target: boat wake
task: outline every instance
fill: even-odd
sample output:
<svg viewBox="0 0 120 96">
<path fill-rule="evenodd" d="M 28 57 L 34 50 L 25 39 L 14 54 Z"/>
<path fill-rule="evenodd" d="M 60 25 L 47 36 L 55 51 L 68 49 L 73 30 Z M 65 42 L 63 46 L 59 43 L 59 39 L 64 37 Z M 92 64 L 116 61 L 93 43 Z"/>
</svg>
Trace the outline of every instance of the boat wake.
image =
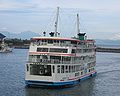
<svg viewBox="0 0 120 96">
<path fill-rule="evenodd" d="M 102 72 L 98 72 L 97 74 L 98 76 L 101 75 L 109 73 L 118 72 L 120 71 L 120 69 L 115 69 L 117 70 L 110 70 Z"/>
</svg>

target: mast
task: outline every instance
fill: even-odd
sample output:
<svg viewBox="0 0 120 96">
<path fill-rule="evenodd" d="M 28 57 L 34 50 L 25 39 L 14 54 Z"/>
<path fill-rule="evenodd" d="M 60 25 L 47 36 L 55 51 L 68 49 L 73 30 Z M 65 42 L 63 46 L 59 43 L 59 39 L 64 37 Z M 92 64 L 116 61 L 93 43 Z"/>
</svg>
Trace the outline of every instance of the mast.
<svg viewBox="0 0 120 96">
<path fill-rule="evenodd" d="M 57 31 L 58 23 L 59 11 L 59 7 L 57 7 L 56 19 L 55 24 L 55 37 L 57 37 L 58 33 Z"/>
<path fill-rule="evenodd" d="M 80 25 L 79 20 L 79 14 L 77 14 L 77 31 L 79 35 L 80 32 L 79 23 Z"/>
<path fill-rule="evenodd" d="M 77 35 L 79 40 L 85 40 L 85 34 L 87 33 L 81 33 L 80 30 L 79 24 L 80 26 L 79 18 L 79 14 L 77 14 Z"/>
</svg>

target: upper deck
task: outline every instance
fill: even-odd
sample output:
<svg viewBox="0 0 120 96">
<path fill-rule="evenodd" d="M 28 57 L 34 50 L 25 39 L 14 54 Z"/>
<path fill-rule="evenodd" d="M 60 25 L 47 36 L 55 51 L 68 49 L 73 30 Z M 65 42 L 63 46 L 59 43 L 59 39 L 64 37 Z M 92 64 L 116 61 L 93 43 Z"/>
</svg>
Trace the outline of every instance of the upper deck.
<svg viewBox="0 0 120 96">
<path fill-rule="evenodd" d="M 38 46 L 46 46 L 51 45 L 52 46 L 67 47 L 81 47 L 85 48 L 85 46 L 89 47 L 93 46 L 95 41 L 93 40 L 81 40 L 69 38 L 54 37 L 34 37 L 32 38 L 31 39 L 31 46 L 37 45 Z"/>
</svg>

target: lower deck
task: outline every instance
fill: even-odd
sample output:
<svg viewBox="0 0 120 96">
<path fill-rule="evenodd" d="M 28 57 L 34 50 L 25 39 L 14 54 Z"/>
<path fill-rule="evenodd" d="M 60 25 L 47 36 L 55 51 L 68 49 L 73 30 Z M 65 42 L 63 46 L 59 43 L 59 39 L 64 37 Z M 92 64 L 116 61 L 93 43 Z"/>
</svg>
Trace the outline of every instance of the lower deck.
<svg viewBox="0 0 120 96">
<path fill-rule="evenodd" d="M 75 80 L 69 81 L 64 81 L 66 82 L 63 81 L 59 82 L 55 82 L 41 81 L 29 80 L 25 80 L 25 82 L 27 85 L 28 86 L 42 87 L 56 87 L 54 88 L 59 87 L 66 87 L 73 86 L 79 83 L 84 80 L 85 80 L 94 76 L 96 76 L 97 72 L 95 71 L 92 72 L 88 74 L 86 74 L 82 76 Z"/>
<path fill-rule="evenodd" d="M 97 73 L 96 72 L 94 66 L 92 66 L 96 62 L 91 62 L 91 63 L 91 67 L 90 64 L 48 64 L 44 65 L 36 64 L 27 64 L 26 67 L 26 75 L 25 80 L 27 85 L 33 85 L 50 86 L 57 86 L 70 85 L 75 84 L 83 79 L 88 78 L 92 76 Z M 90 66 L 87 66 L 88 65 Z"/>
</svg>

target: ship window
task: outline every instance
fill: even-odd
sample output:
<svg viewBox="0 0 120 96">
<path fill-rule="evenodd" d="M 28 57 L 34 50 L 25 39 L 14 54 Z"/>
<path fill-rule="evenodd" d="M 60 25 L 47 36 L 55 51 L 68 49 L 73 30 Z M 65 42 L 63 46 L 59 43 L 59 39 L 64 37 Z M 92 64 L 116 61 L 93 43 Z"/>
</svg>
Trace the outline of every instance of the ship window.
<svg viewBox="0 0 120 96">
<path fill-rule="evenodd" d="M 43 42 L 47 42 L 47 40 L 45 39 L 43 40 L 41 41 Z"/>
<path fill-rule="evenodd" d="M 71 66 L 69 66 L 69 74 L 71 71 Z"/>
<path fill-rule="evenodd" d="M 57 73 L 60 73 L 60 65 L 58 65 L 57 68 Z"/>
<path fill-rule="evenodd" d="M 62 65 L 61 68 L 61 73 L 64 73 L 64 65 Z"/>
<path fill-rule="evenodd" d="M 61 39 L 60 43 L 64 43 L 63 39 L 62 41 Z"/>
<path fill-rule="evenodd" d="M 68 66 L 66 64 L 65 68 L 65 72 L 68 73 Z"/>
<path fill-rule="evenodd" d="M 49 45 L 50 44 L 53 44 L 53 40 L 48 40 Z"/>
<path fill-rule="evenodd" d="M 81 75 L 83 75 L 83 72 L 81 72 Z"/>
<path fill-rule="evenodd" d="M 56 43 L 56 40 L 54 40 L 54 43 Z"/>
<path fill-rule="evenodd" d="M 59 43 L 59 40 L 54 40 L 54 43 Z"/>
<path fill-rule="evenodd" d="M 50 59 L 56 59 L 60 60 L 61 58 L 61 56 L 50 56 Z"/>
<path fill-rule="evenodd" d="M 50 52 L 56 52 L 63 53 L 67 53 L 67 49 L 55 48 L 50 48 Z"/>
<path fill-rule="evenodd" d="M 87 68 L 85 68 L 84 73 L 87 73 Z"/>
<path fill-rule="evenodd" d="M 48 52 L 48 48 L 37 48 L 37 52 Z"/>
<path fill-rule="evenodd" d="M 71 59 L 71 57 L 63 56 L 62 59 L 63 62 L 66 63 L 70 63 Z"/>
<path fill-rule="evenodd" d="M 89 68 L 89 73 L 91 71 Z"/>
<path fill-rule="evenodd" d="M 75 53 L 75 48 L 74 50 L 73 48 L 71 53 Z"/>
<path fill-rule="evenodd" d="M 59 56 L 50 56 L 50 60 L 55 63 L 60 63 L 61 57 Z"/>
<path fill-rule="evenodd" d="M 51 71 L 51 65 L 43 65 L 31 64 L 30 67 L 30 75 L 34 75 L 47 76 L 52 76 Z"/>
<path fill-rule="evenodd" d="M 79 72 L 78 72 L 74 74 L 76 75 L 74 76 L 79 76 Z"/>
</svg>

